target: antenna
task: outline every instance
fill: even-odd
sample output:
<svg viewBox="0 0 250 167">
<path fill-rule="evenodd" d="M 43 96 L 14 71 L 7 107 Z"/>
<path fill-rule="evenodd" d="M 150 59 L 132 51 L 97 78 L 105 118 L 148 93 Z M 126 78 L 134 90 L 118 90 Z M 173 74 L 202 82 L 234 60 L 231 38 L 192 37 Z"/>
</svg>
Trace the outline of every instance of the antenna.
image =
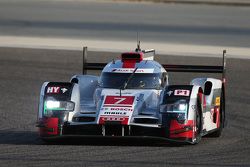
<svg viewBox="0 0 250 167">
<path fill-rule="evenodd" d="M 139 32 L 137 32 L 137 47 L 135 51 L 137 52 L 141 51 L 140 44 L 139 36 Z"/>
</svg>

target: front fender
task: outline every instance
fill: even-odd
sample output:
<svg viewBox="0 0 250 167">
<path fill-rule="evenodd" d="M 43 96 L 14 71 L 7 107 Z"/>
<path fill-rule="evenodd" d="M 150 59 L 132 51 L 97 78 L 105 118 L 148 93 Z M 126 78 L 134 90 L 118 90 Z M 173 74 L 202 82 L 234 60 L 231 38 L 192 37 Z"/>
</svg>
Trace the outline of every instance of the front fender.
<svg viewBox="0 0 250 167">
<path fill-rule="evenodd" d="M 79 88 L 78 84 L 74 83 L 66 82 L 45 82 L 41 88 L 40 97 L 38 116 L 37 126 L 39 127 L 39 132 L 41 137 L 46 137 L 50 136 L 61 135 L 62 133 L 62 126 L 66 123 L 67 123 L 70 117 L 72 117 L 72 114 L 78 111 L 79 111 L 80 105 L 80 101 Z M 50 102 L 57 103 L 59 102 L 67 105 L 71 103 L 71 107 L 69 110 L 67 109 L 64 110 L 62 107 L 58 106 L 54 108 L 49 108 L 48 101 Z"/>
<path fill-rule="evenodd" d="M 193 138 L 195 133 L 195 112 L 197 108 L 197 99 L 199 91 L 202 91 L 200 87 L 199 86 L 191 85 L 172 85 L 167 87 L 165 92 L 164 94 L 163 105 L 165 105 L 166 106 L 165 111 L 160 111 L 163 112 L 162 117 L 163 125 L 165 128 L 165 134 L 167 138 L 178 140 L 188 140 L 192 141 Z M 171 110 L 171 107 L 180 105 L 181 103 L 186 104 L 186 106 L 185 110 Z"/>
</svg>

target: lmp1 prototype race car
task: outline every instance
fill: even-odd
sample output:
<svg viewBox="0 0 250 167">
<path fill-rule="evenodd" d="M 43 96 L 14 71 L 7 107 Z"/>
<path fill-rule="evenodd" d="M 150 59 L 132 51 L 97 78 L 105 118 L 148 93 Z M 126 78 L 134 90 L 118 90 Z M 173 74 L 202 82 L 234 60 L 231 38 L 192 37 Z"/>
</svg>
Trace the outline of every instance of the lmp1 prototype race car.
<svg viewBox="0 0 250 167">
<path fill-rule="evenodd" d="M 83 75 L 76 75 L 71 78 L 70 82 L 45 82 L 41 89 L 37 127 L 39 127 L 39 133 L 41 138 L 46 141 L 51 139 L 72 136 L 109 137 L 113 138 L 118 137 L 159 137 L 170 141 L 174 141 L 195 144 L 200 141 L 202 136 L 209 135 L 216 137 L 220 137 L 225 121 L 225 55 L 226 51 L 223 51 L 223 62 L 221 66 L 183 65 L 162 65 L 154 60 L 155 51 L 153 49 L 149 50 L 141 50 L 139 46 L 134 52 L 121 53 L 121 60 L 114 60 L 107 64 L 101 63 L 89 63 L 86 61 L 87 47 L 84 47 L 83 54 Z M 189 85 L 170 85 L 168 81 L 168 72 L 188 72 L 211 73 L 222 73 L 222 79 L 208 78 L 196 78 L 191 81 Z M 86 75 L 86 70 L 102 70 L 101 76 Z"/>
</svg>

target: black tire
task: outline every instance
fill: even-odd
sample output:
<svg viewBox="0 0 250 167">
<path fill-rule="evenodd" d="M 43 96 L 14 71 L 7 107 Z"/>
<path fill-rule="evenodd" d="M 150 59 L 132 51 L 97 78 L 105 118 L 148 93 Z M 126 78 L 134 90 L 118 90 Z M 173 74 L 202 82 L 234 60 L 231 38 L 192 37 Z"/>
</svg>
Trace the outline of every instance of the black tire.
<svg viewBox="0 0 250 167">
<path fill-rule="evenodd" d="M 202 124 L 202 114 L 201 101 L 198 97 L 197 100 L 197 104 L 196 117 L 196 121 L 195 119 L 196 123 L 196 127 L 197 131 L 196 136 L 192 139 L 191 144 L 198 144 L 201 140 Z"/>
<path fill-rule="evenodd" d="M 222 133 L 225 119 L 225 108 L 224 97 L 224 93 L 222 89 L 220 104 L 220 122 L 219 126 L 220 125 L 218 129 L 207 136 L 212 137 L 220 137 Z"/>
<path fill-rule="evenodd" d="M 40 138 L 44 144 L 56 144 L 57 140 L 52 138 L 53 139 L 49 138 L 44 138 L 42 137 Z"/>
</svg>

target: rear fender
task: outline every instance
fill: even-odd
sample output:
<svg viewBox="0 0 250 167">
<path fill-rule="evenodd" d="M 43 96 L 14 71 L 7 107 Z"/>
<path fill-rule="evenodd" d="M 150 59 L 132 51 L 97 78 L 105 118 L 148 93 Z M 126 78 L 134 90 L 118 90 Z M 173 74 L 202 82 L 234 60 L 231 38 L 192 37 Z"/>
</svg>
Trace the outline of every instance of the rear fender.
<svg viewBox="0 0 250 167">
<path fill-rule="evenodd" d="M 203 111 L 204 122 L 204 130 L 209 131 L 211 131 L 219 127 L 221 122 L 222 122 L 222 126 L 224 126 L 225 118 L 225 105 L 224 100 L 225 102 L 224 89 L 224 84 L 221 80 L 213 78 L 196 78 L 190 82 L 192 85 L 196 85 L 202 87 L 204 91 L 206 83 L 210 83 L 212 87 L 211 88 L 210 94 L 208 94 L 205 91 L 204 93 Z M 220 120 L 220 116 L 222 115 L 222 121 Z M 221 104 L 221 99 L 223 99 L 223 101 Z"/>
</svg>

